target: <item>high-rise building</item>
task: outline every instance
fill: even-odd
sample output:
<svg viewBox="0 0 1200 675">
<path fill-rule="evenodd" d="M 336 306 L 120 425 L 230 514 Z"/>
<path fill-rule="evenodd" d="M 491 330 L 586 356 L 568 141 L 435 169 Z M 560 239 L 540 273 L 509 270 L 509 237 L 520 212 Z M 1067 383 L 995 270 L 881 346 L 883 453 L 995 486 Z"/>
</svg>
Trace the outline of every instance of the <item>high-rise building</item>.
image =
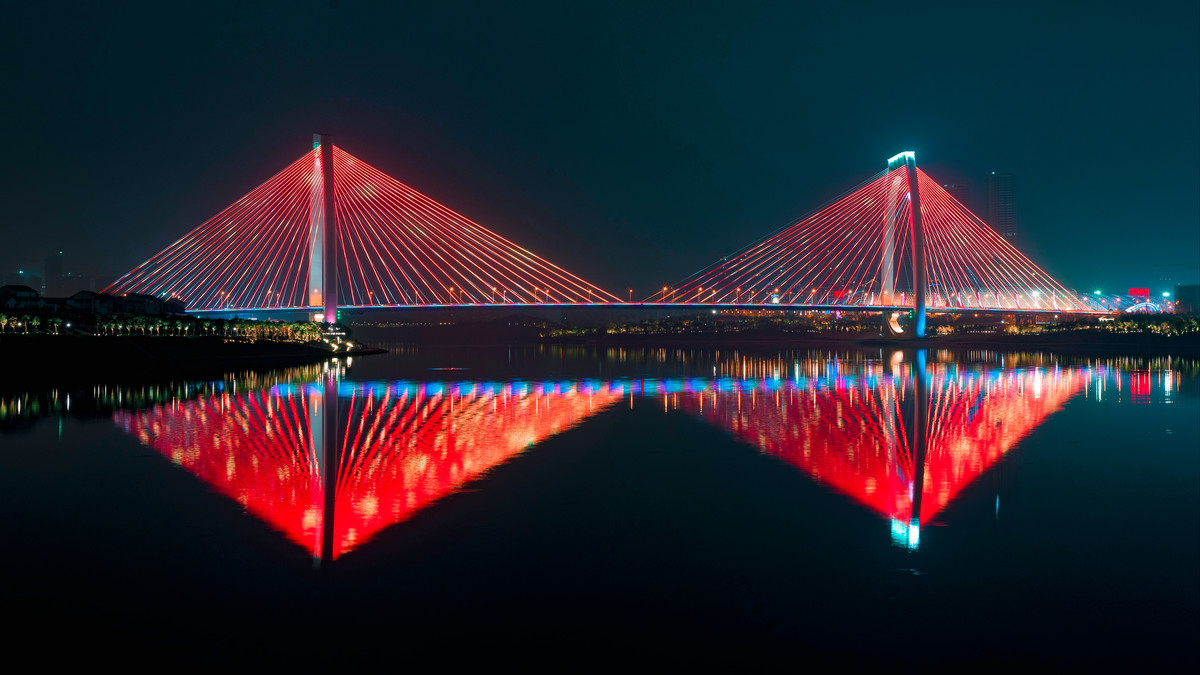
<svg viewBox="0 0 1200 675">
<path fill-rule="evenodd" d="M 62 293 L 63 267 L 63 252 L 59 250 L 56 254 L 46 257 L 44 267 L 44 286 L 41 290 L 44 297 L 59 297 Z"/>
<path fill-rule="evenodd" d="M 1200 285 L 1191 284 L 1189 285 L 1176 285 L 1174 288 L 1174 312 L 1188 314 L 1200 312 Z"/>
<path fill-rule="evenodd" d="M 992 172 L 988 177 L 987 212 L 986 222 L 998 233 L 1012 244 L 1016 246 L 1019 232 L 1017 221 L 1015 199 L 1015 178 L 1012 174 Z"/>
</svg>

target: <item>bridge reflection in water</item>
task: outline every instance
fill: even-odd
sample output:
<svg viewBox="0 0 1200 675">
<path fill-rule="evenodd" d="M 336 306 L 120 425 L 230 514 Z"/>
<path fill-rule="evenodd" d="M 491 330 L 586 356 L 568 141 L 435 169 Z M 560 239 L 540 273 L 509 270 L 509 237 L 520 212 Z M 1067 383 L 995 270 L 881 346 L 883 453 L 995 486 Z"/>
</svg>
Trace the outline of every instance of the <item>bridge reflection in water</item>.
<svg viewBox="0 0 1200 675">
<path fill-rule="evenodd" d="M 571 427 L 619 399 L 619 394 L 585 386 L 512 383 L 495 385 L 427 383 L 354 384 L 337 382 L 332 372 L 323 381 L 304 385 L 280 385 L 253 393 L 212 396 L 133 413 L 115 412 L 116 422 L 145 443 L 194 474 L 312 552 L 317 560 L 331 560 L 355 548 L 389 525 L 403 521 L 418 510 L 547 437 Z"/>
<path fill-rule="evenodd" d="M 844 375 L 830 363 L 801 375 L 804 366 L 797 362 L 790 380 L 774 379 L 746 386 L 732 380 L 674 399 L 675 406 L 700 417 L 754 446 L 799 468 L 818 481 L 858 501 L 891 521 L 893 539 L 898 545 L 917 548 L 921 526 L 930 522 L 959 492 L 986 471 L 1068 399 L 1083 390 L 1092 376 L 1092 368 L 964 369 L 953 363 L 926 364 L 924 353 L 919 351 L 914 363 L 895 360 L 885 374 L 878 371 Z"/>
<path fill-rule="evenodd" d="M 925 362 L 924 351 L 911 360 L 875 361 L 846 368 L 837 360 L 758 362 L 753 376 L 534 383 L 347 382 L 331 370 L 317 382 L 285 384 L 242 394 L 216 393 L 136 412 L 114 412 L 117 424 L 309 550 L 318 562 L 329 562 L 549 436 L 567 430 L 621 400 L 661 399 L 665 409 L 689 412 L 778 458 L 889 519 L 896 544 L 916 549 L 921 528 L 1067 399 L 1083 390 L 1095 373 L 1092 367 L 1008 369 Z M 722 364 L 719 373 L 739 373 L 738 363 Z"/>
</svg>

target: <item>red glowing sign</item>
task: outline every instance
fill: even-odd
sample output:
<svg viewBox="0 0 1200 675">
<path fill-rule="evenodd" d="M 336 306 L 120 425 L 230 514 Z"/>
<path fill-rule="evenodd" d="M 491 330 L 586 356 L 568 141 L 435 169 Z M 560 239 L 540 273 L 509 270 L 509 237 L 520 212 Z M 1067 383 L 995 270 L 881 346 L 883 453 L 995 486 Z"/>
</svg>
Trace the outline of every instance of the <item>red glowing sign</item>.
<svg viewBox="0 0 1200 675">
<path fill-rule="evenodd" d="M 1130 296 L 1141 297 L 1148 297 L 1150 293 L 1149 288 L 1131 288 L 1127 291 Z"/>
</svg>

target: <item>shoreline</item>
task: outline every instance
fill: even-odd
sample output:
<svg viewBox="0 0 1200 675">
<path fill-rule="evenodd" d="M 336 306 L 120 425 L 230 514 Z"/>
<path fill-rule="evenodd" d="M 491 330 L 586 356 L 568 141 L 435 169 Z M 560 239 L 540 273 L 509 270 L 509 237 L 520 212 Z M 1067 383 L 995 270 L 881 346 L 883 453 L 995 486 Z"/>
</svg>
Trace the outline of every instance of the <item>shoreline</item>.
<svg viewBox="0 0 1200 675">
<path fill-rule="evenodd" d="M 143 382 L 156 379 L 202 379 L 235 370 L 266 370 L 319 363 L 329 359 L 385 353 L 383 349 L 365 347 L 349 352 L 336 353 L 323 346 L 309 343 L 229 340 L 219 337 L 47 335 L 0 334 L 0 352 L 7 355 L 11 363 L 0 383 L 0 390 L 65 387 L 99 382 L 110 383 Z"/>
</svg>

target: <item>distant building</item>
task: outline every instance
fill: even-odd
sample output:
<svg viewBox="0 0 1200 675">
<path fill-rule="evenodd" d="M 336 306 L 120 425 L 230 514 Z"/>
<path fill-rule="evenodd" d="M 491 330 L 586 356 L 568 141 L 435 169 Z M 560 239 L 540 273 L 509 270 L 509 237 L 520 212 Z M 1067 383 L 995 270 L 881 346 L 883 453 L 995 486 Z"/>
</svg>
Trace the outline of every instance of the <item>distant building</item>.
<svg viewBox="0 0 1200 675">
<path fill-rule="evenodd" d="M 87 314 L 109 314 L 114 312 L 114 298 L 109 295 L 84 290 L 76 293 L 65 300 L 67 308 L 74 311 Z"/>
<path fill-rule="evenodd" d="M 1200 313 L 1200 285 L 1192 284 L 1188 285 L 1176 285 L 1174 291 L 1175 305 L 1174 305 L 1176 313 Z"/>
<path fill-rule="evenodd" d="M 63 293 L 62 283 L 64 274 L 63 255 L 63 251 L 58 251 L 57 253 L 46 257 L 44 264 L 44 272 L 42 294 L 48 297 L 57 297 Z"/>
<path fill-rule="evenodd" d="M 60 294 L 64 297 L 69 296 L 80 290 L 96 290 L 94 287 L 94 281 L 85 275 L 68 271 L 63 274 L 60 289 Z"/>
<path fill-rule="evenodd" d="M 1017 222 L 1015 196 L 1015 178 L 1013 174 L 992 172 L 988 177 L 987 212 L 986 222 L 999 234 L 1015 246 L 1019 237 L 1019 231 Z"/>
<path fill-rule="evenodd" d="M 0 311 L 35 310 L 41 308 L 41 294 L 36 290 L 26 285 L 14 284 L 0 286 Z"/>
<path fill-rule="evenodd" d="M 117 296 L 102 296 L 111 298 L 117 313 L 157 315 L 179 313 L 185 313 L 185 303 L 180 300 L 168 300 L 150 295 L 128 293 Z"/>
<path fill-rule="evenodd" d="M 972 212 L 976 211 L 971 199 L 971 191 L 969 186 L 961 183 L 943 184 L 942 188 L 953 197 L 957 201 Z"/>
<path fill-rule="evenodd" d="M 187 311 L 185 302 L 178 299 L 168 299 L 147 295 L 130 293 L 117 296 L 85 290 L 79 291 L 68 297 L 44 297 L 32 287 L 19 284 L 0 285 L 0 312 L 20 312 L 83 314 L 125 314 L 160 315 L 183 314 Z"/>
</svg>

